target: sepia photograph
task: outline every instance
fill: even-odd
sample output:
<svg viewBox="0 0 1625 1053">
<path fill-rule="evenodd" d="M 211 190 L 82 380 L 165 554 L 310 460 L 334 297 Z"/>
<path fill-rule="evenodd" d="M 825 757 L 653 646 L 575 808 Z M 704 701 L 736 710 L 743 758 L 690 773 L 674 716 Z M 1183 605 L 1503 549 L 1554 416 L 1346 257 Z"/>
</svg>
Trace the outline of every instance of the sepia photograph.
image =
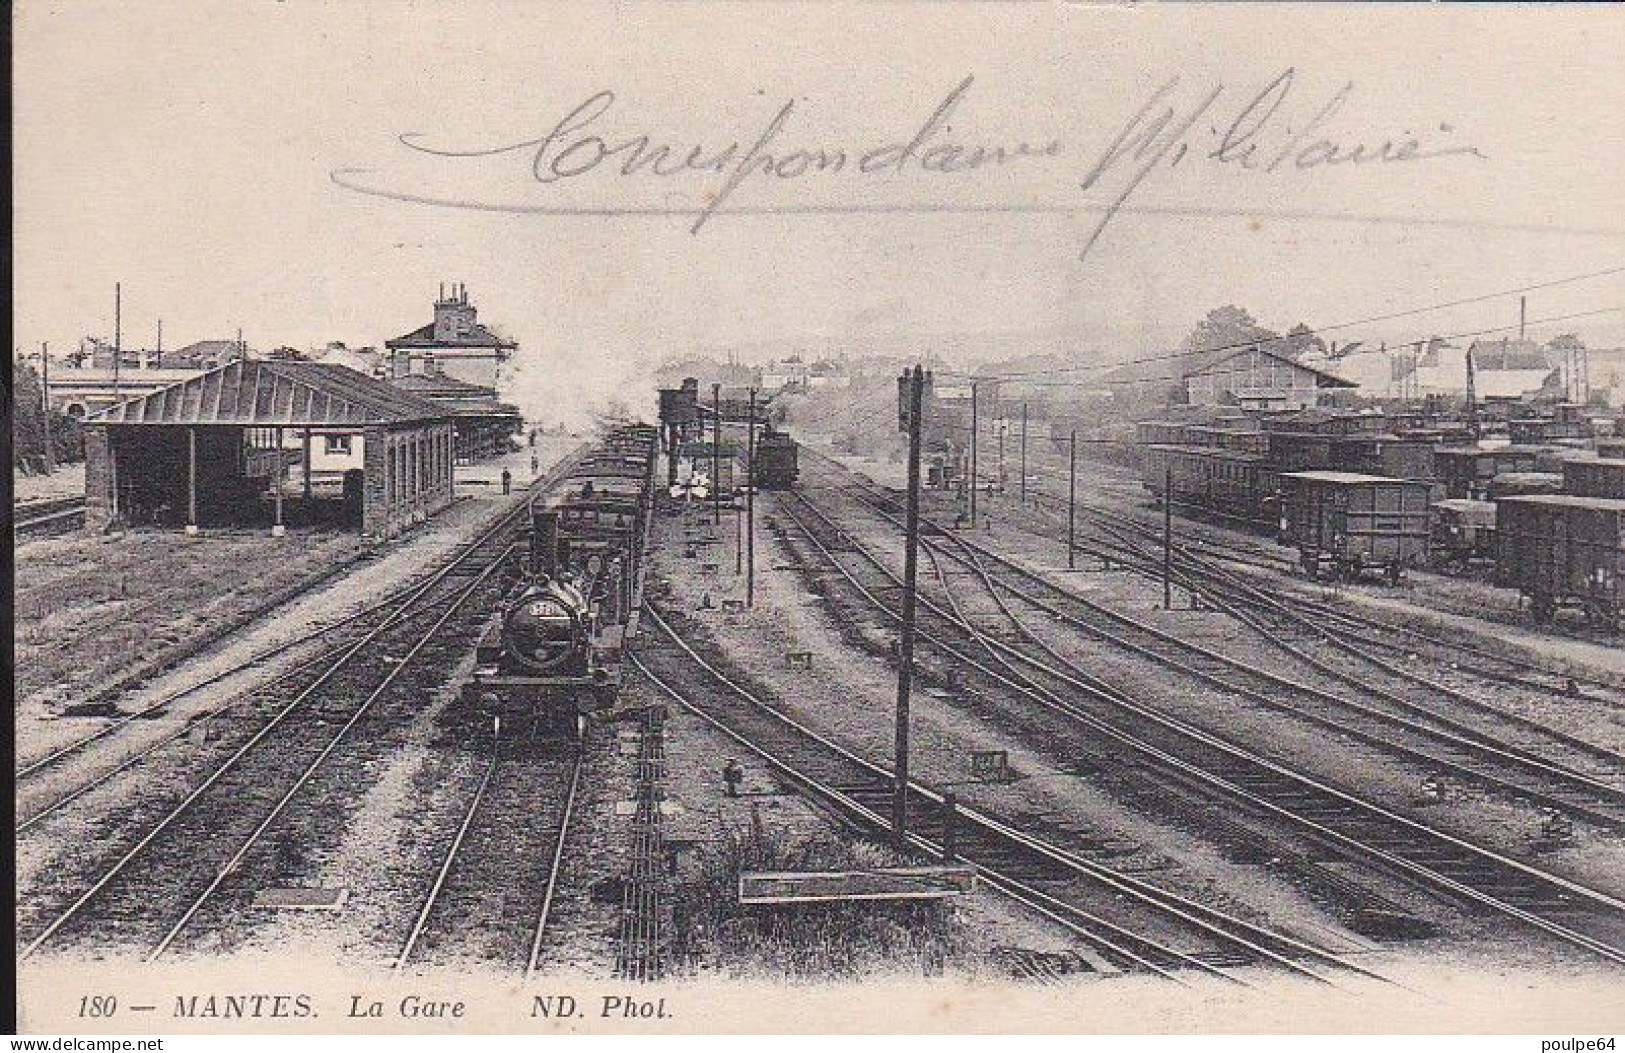
<svg viewBox="0 0 1625 1053">
<path fill-rule="evenodd" d="M 15 1026 L 25 1036 L 680 1034 L 1515 1035 L 1582 1043 L 1625 1030 L 1625 7 L 1553 5 L 405 0 L 21 0 L 10 8 L 12 166 L 11 587 Z"/>
</svg>

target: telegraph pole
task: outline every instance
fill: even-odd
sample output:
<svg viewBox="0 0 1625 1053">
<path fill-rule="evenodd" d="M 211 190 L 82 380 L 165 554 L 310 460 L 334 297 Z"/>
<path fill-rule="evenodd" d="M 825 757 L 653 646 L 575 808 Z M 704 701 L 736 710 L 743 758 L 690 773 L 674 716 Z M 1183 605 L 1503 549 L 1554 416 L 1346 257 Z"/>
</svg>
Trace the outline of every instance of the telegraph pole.
<svg viewBox="0 0 1625 1053">
<path fill-rule="evenodd" d="M 1006 496 L 1006 481 L 1007 477 L 1005 455 L 1006 422 L 1000 417 L 997 434 L 998 440 L 997 450 L 998 456 L 998 469 L 997 474 L 999 486 L 999 492 L 1001 500 Z"/>
<path fill-rule="evenodd" d="M 47 474 L 53 473 L 55 468 L 51 413 L 49 397 L 49 360 L 48 343 L 41 342 L 41 369 L 43 444 L 44 461 Z"/>
<path fill-rule="evenodd" d="M 713 383 L 713 427 L 712 486 L 713 524 L 720 525 L 720 383 Z"/>
<path fill-rule="evenodd" d="M 752 608 L 754 601 L 754 499 L 757 482 L 754 470 L 757 445 L 755 420 L 756 406 L 756 389 L 752 388 L 749 393 L 748 428 L 747 450 L 748 454 L 748 486 L 746 498 L 746 560 L 747 608 Z"/>
<path fill-rule="evenodd" d="M 973 380 L 971 386 L 971 420 L 969 489 L 970 495 L 969 515 L 970 527 L 975 528 L 977 515 L 978 450 L 979 411 L 978 402 L 978 384 Z"/>
<path fill-rule="evenodd" d="M 115 404 L 121 401 L 120 387 L 121 353 L 121 283 L 115 282 L 115 335 L 113 361 L 113 395 Z"/>
<path fill-rule="evenodd" d="M 1068 529 L 1068 570 L 1075 569 L 1075 544 L 1077 465 L 1077 436 L 1075 428 L 1071 430 L 1069 442 L 1069 470 Z"/>
<path fill-rule="evenodd" d="M 923 370 L 918 364 L 912 373 L 909 396 L 909 450 L 902 630 L 900 643 L 894 755 L 895 781 L 892 814 L 893 833 L 899 845 L 905 844 L 907 837 L 907 797 L 909 778 L 909 712 L 915 627 L 919 521 Z"/>
<path fill-rule="evenodd" d="M 1171 568 L 1172 562 L 1171 548 L 1172 498 L 1172 472 L 1171 463 L 1165 466 L 1163 558 L 1163 610 L 1171 610 Z"/>
<path fill-rule="evenodd" d="M 1021 505 L 1025 506 L 1027 502 L 1027 448 L 1029 413 L 1028 403 L 1024 401 L 1022 405 L 1022 411 L 1020 441 L 1020 463 L 1021 479 L 1019 491 Z"/>
</svg>

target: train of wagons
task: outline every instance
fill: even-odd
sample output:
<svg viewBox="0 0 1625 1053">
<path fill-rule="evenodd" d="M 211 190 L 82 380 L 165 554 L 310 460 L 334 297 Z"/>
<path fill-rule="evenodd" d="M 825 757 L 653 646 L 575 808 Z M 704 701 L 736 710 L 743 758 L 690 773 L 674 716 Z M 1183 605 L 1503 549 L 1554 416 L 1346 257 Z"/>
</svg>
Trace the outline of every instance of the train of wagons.
<svg viewBox="0 0 1625 1053">
<path fill-rule="evenodd" d="M 478 640 L 475 669 L 463 687 L 464 708 L 485 719 L 496 718 L 537 738 L 580 738 L 593 714 L 610 709 L 617 700 L 624 646 L 636 632 L 645 551 L 653 506 L 659 434 L 654 426 L 631 424 L 611 427 L 598 444 L 577 458 L 529 503 L 529 531 L 509 588 Z"/>
<path fill-rule="evenodd" d="M 1530 423 L 1512 437 L 1544 441 L 1450 445 L 1446 437 L 1425 432 L 1403 433 L 1381 414 L 1307 410 L 1289 414 L 1229 416 L 1200 422 L 1146 421 L 1136 427 L 1136 450 L 1144 484 L 1159 501 L 1171 500 L 1174 508 L 1276 535 L 1297 548 L 1306 574 L 1316 578 L 1380 577 L 1395 583 L 1407 569 L 1428 566 L 1470 569 L 1493 563 L 1493 581 L 1524 593 L 1536 620 L 1549 621 L 1561 607 L 1581 610 L 1591 622 L 1618 629 L 1625 610 L 1625 441 L 1552 434 Z"/>
</svg>

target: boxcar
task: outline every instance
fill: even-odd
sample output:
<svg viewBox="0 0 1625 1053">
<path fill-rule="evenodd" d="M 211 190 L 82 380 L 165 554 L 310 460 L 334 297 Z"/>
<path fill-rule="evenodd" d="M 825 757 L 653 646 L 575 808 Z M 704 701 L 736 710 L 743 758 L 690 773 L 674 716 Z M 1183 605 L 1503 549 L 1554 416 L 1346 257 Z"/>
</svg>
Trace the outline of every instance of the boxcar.
<svg viewBox="0 0 1625 1053">
<path fill-rule="evenodd" d="M 1283 471 L 1332 470 L 1337 436 L 1310 432 L 1273 430 L 1267 433 L 1268 457 L 1271 463 Z"/>
<path fill-rule="evenodd" d="M 1517 589 L 1530 599 L 1532 615 L 1537 622 L 1549 621 L 1559 607 L 1579 607 L 1592 623 L 1617 629 L 1625 606 L 1625 500 L 1566 495 L 1538 495 L 1504 500 L 1497 505 L 1497 583 Z"/>
<path fill-rule="evenodd" d="M 1302 565 L 1313 580 L 1325 575 L 1352 580 L 1375 572 L 1396 583 L 1407 568 L 1426 564 L 1430 538 L 1430 486 L 1426 482 L 1342 472 L 1316 471 L 1280 475 L 1284 527 L 1288 540 L 1299 548 Z"/>
<path fill-rule="evenodd" d="M 1503 472 L 1527 472 L 1536 471 L 1538 456 L 1535 450 L 1506 447 L 1490 449 L 1478 447 L 1436 449 L 1434 455 L 1435 475 L 1445 486 L 1451 498 L 1482 498 L 1487 491 L 1490 481 Z"/>
<path fill-rule="evenodd" d="M 1625 459 L 1598 458 L 1594 459 L 1571 459 L 1563 465 L 1563 491 L 1571 495 L 1615 499 L 1625 499 Z"/>
<path fill-rule="evenodd" d="M 1435 563 L 1441 565 L 1464 565 L 1473 560 L 1493 561 L 1496 557 L 1495 539 L 1496 507 L 1495 502 L 1464 499 L 1447 499 L 1432 503 L 1432 555 Z"/>
<path fill-rule="evenodd" d="M 1625 459 L 1625 438 L 1598 439 L 1595 444 L 1595 449 L 1599 457 L 1607 459 Z"/>
</svg>

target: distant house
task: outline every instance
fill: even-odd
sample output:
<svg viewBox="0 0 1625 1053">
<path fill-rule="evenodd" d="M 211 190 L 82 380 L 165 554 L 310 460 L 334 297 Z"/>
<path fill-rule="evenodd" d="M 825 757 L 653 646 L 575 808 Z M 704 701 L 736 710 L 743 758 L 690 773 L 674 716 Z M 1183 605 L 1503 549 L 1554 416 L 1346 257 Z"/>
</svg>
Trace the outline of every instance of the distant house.
<svg viewBox="0 0 1625 1053">
<path fill-rule="evenodd" d="M 373 347 L 351 348 L 341 341 L 329 342 L 323 349 L 312 353 L 311 358 L 316 361 L 327 362 L 340 365 L 376 379 L 387 379 L 388 366 L 384 353 Z"/>
<path fill-rule="evenodd" d="M 508 378 L 507 366 L 518 345 L 478 322 L 476 308 L 469 301 L 466 287 L 453 284 L 450 297 L 443 286 L 434 307 L 434 319 L 432 323 L 385 342 L 389 355 L 389 378 L 396 379 L 411 376 L 441 374 L 467 383 L 494 389 L 502 388 Z"/>
<path fill-rule="evenodd" d="M 811 372 L 809 366 L 796 356 L 761 367 L 761 390 L 771 392 L 786 390 L 801 390 L 807 388 Z"/>
<path fill-rule="evenodd" d="M 1556 370 L 1541 345 L 1528 339 L 1503 338 L 1496 340 L 1474 340 L 1469 349 L 1474 365 L 1475 393 L 1479 398 L 1513 399 L 1537 392 L 1546 386 Z"/>
<path fill-rule="evenodd" d="M 158 359 L 158 364 L 161 368 L 174 369 L 213 369 L 225 364 L 251 357 L 249 350 L 241 341 L 220 339 L 199 341 L 181 348 L 163 353 Z"/>
<path fill-rule="evenodd" d="M 825 388 L 842 389 L 850 387 L 851 377 L 840 363 L 825 360 L 815 363 L 810 369 L 807 380 L 808 387 L 815 390 Z"/>
<path fill-rule="evenodd" d="M 1338 389 L 1352 389 L 1357 385 L 1339 376 L 1298 362 L 1282 354 L 1254 346 L 1182 354 L 1128 363 L 1106 374 L 1105 381 L 1118 404 L 1145 405 L 1237 406 L 1262 409 L 1300 409 L 1318 405 L 1324 393 Z"/>
</svg>

